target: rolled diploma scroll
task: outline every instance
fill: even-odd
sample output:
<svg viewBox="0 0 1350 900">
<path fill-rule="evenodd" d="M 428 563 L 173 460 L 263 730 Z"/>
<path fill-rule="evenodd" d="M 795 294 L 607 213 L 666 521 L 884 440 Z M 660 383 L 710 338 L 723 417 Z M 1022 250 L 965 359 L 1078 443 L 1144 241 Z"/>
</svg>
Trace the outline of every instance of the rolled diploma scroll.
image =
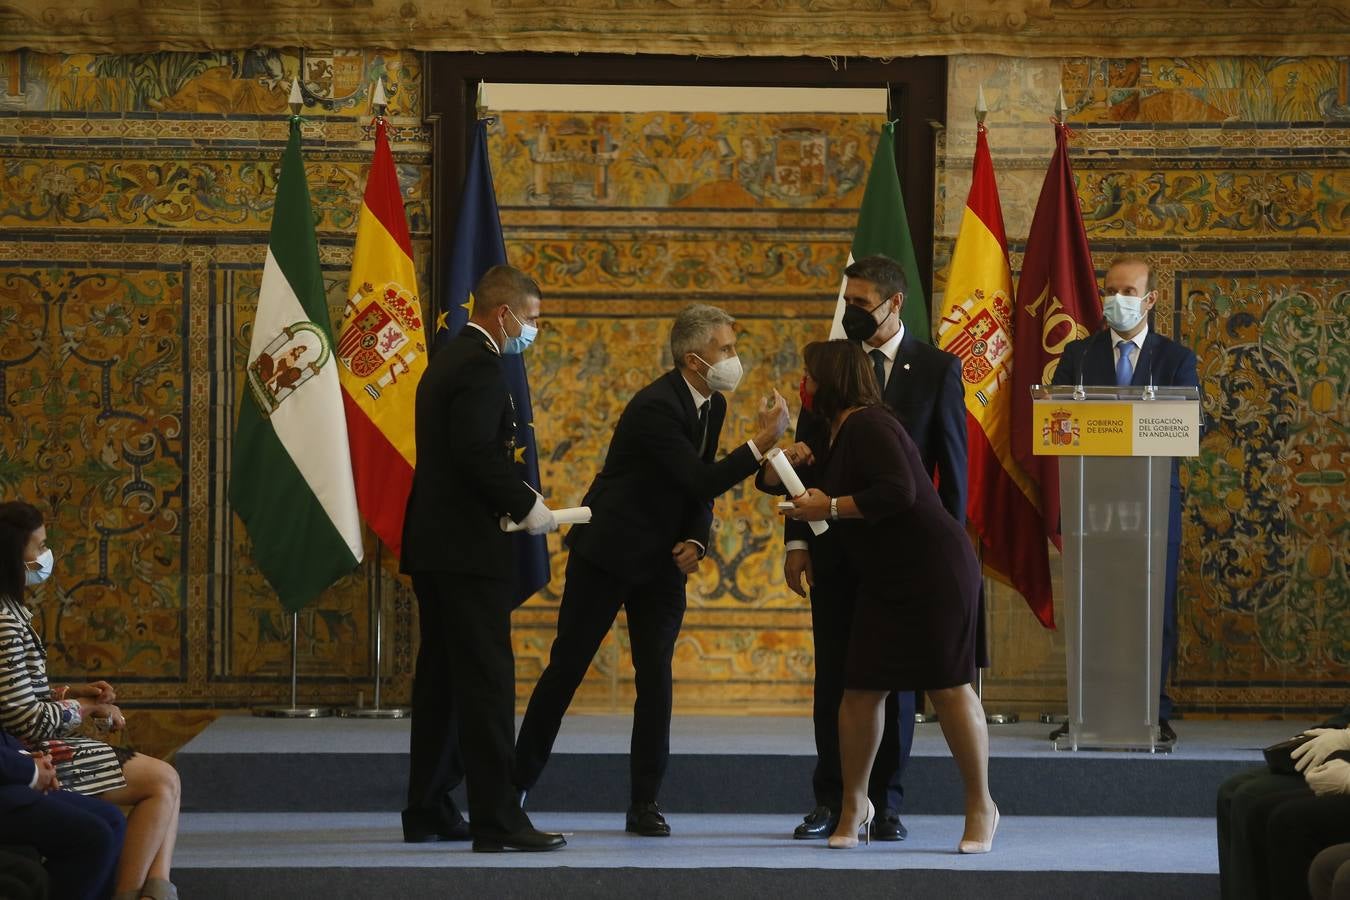
<svg viewBox="0 0 1350 900">
<path fill-rule="evenodd" d="M 554 517 L 559 527 L 575 524 L 586 524 L 590 522 L 592 515 L 590 507 L 585 506 L 554 510 Z M 500 523 L 503 531 L 508 532 L 517 532 L 525 530 L 524 525 L 515 523 L 508 517 L 503 516 Z"/>
<path fill-rule="evenodd" d="M 784 486 L 788 491 L 790 497 L 797 497 L 807 492 L 792 466 L 780 448 L 775 448 L 769 452 L 766 458 Z M 828 530 L 828 523 L 824 521 L 813 521 L 807 523 L 814 534 L 818 536 Z"/>
</svg>

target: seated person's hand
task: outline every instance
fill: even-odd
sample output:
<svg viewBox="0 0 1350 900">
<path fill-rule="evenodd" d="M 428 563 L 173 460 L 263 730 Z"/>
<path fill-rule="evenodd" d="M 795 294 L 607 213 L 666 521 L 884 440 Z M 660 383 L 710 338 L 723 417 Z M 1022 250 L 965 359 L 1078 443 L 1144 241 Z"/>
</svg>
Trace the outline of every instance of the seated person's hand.
<svg viewBox="0 0 1350 900">
<path fill-rule="evenodd" d="M 72 698 L 84 698 L 92 700 L 97 703 L 114 703 L 116 699 L 115 691 L 108 682 L 101 680 L 82 685 L 71 686 L 67 695 Z"/>
<path fill-rule="evenodd" d="M 1298 771 L 1305 772 L 1314 767 L 1322 765 L 1335 753 L 1343 751 L 1350 751 L 1350 729 L 1316 728 L 1302 733 L 1314 737 L 1296 748 L 1290 754 Z"/>
<path fill-rule="evenodd" d="M 60 785 L 50 755 L 42 752 L 32 757 L 37 768 L 37 781 L 34 789 L 45 794 L 59 789 Z"/>
<path fill-rule="evenodd" d="M 1304 776 L 1309 787 L 1319 796 L 1350 794 L 1350 762 L 1338 759 L 1334 759 L 1305 771 Z"/>
<path fill-rule="evenodd" d="M 89 717 L 95 720 L 98 727 L 109 730 L 120 730 L 125 727 L 125 719 L 119 708 L 113 704 L 103 703 L 93 704 L 88 711 Z"/>
</svg>

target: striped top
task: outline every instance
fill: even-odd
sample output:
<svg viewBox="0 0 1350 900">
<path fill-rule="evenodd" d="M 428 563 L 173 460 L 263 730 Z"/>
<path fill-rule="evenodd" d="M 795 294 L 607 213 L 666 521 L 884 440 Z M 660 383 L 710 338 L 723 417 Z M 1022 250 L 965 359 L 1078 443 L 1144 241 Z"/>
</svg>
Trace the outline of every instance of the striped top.
<svg viewBox="0 0 1350 900">
<path fill-rule="evenodd" d="M 44 644 L 31 624 L 32 614 L 23 604 L 8 597 L 0 597 L 0 727 L 28 744 L 70 734 L 80 725 L 82 720 L 79 701 L 74 699 L 61 701 L 53 699 L 46 672 L 46 652 Z"/>
</svg>

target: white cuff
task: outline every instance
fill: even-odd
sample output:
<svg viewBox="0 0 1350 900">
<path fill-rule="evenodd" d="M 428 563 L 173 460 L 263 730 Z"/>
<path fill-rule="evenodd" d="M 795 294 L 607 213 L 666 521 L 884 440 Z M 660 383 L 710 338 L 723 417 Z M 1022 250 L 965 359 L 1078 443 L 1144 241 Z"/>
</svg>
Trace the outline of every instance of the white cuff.
<svg viewBox="0 0 1350 900">
<path fill-rule="evenodd" d="M 750 449 L 757 463 L 762 463 L 764 459 L 764 455 L 760 453 L 757 447 L 753 441 L 747 441 L 747 445 Z"/>
<path fill-rule="evenodd" d="M 28 786 L 31 789 L 36 789 L 38 784 L 40 771 L 35 759 L 34 761 L 34 774 Z"/>
<path fill-rule="evenodd" d="M 803 540 L 794 540 L 786 542 L 785 551 L 802 550 L 808 550 L 809 546 L 808 542 Z"/>
</svg>

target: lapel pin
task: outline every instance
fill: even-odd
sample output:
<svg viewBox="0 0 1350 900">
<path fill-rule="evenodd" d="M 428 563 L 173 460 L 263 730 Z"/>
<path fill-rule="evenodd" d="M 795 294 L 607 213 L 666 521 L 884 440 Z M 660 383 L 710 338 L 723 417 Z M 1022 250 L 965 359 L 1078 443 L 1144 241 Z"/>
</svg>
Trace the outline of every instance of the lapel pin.
<svg viewBox="0 0 1350 900">
<path fill-rule="evenodd" d="M 903 367 L 906 371 L 910 370 L 911 366 L 909 363 L 904 363 Z"/>
</svg>

